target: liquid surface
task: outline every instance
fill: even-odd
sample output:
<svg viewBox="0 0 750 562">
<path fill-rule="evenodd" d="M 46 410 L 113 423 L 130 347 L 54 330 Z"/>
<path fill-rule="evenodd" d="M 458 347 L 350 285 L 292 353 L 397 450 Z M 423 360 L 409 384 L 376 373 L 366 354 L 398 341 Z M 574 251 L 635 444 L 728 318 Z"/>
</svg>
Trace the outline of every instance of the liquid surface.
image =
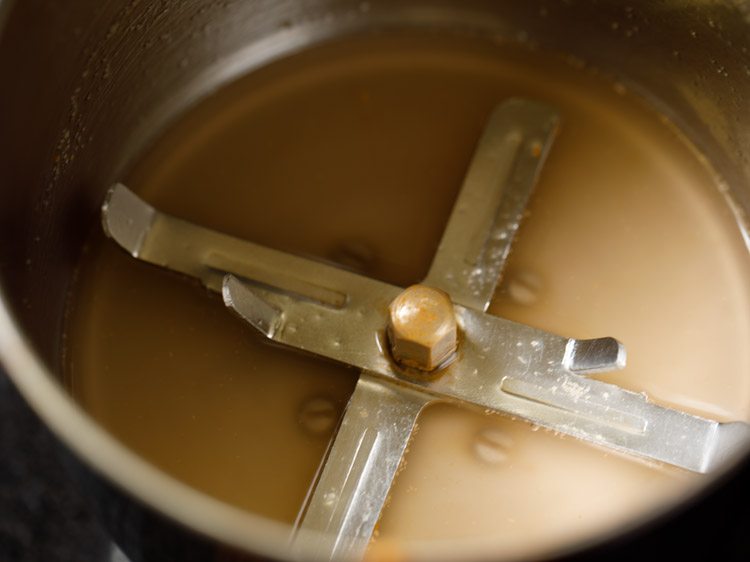
<svg viewBox="0 0 750 562">
<path fill-rule="evenodd" d="M 427 271 L 486 118 L 497 103 L 510 96 L 540 99 L 559 108 L 564 121 L 511 255 L 491 312 L 572 337 L 616 336 L 628 348 L 628 368 L 600 378 L 649 394 L 654 400 L 722 420 L 747 419 L 750 412 L 750 315 L 748 259 L 735 221 L 710 172 L 683 141 L 653 113 L 605 81 L 550 56 L 460 39 L 379 37 L 323 46 L 274 64 L 243 79 L 201 104 L 167 132 L 131 171 L 127 183 L 153 205 L 178 216 L 233 235 L 287 251 L 328 260 L 402 286 L 420 281 Z M 229 503 L 291 524 L 295 519 L 357 377 L 356 371 L 270 346 L 228 312 L 217 297 L 188 280 L 137 262 L 97 232 L 83 255 L 68 328 L 68 370 L 73 395 L 113 434 L 170 474 Z M 418 550 L 431 540 L 490 539 L 498 556 L 557 548 L 628 523 L 690 488 L 700 478 L 675 469 L 647 465 L 504 418 L 440 405 L 426 409 L 382 518 L 375 545 L 403 541 L 400 548 Z"/>
</svg>

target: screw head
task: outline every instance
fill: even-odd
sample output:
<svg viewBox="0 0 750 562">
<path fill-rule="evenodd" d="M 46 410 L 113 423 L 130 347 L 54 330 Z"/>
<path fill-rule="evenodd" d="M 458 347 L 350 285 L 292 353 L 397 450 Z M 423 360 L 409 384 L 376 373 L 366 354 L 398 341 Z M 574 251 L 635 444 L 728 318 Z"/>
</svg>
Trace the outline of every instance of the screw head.
<svg viewBox="0 0 750 562">
<path fill-rule="evenodd" d="M 405 289 L 389 306 L 388 334 L 392 354 L 397 363 L 424 371 L 433 371 L 442 364 L 454 353 L 457 347 L 457 324 L 453 306 L 448 294 L 441 290 L 422 285 L 415 285 Z"/>
</svg>

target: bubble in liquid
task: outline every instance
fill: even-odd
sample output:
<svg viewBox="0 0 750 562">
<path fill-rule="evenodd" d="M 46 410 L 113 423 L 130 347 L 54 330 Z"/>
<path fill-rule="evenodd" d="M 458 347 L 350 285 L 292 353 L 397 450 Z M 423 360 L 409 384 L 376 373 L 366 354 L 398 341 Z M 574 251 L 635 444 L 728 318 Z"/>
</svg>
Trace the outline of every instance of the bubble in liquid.
<svg viewBox="0 0 750 562">
<path fill-rule="evenodd" d="M 513 446 L 513 441 L 505 432 L 498 428 L 494 427 L 487 427 L 477 432 L 474 438 L 473 447 L 473 451 L 478 460 L 489 465 L 499 465 L 506 462 L 509 458 L 510 450 Z"/>
<path fill-rule="evenodd" d="M 321 436 L 328 435 L 337 421 L 338 415 L 338 410 L 334 402 L 328 398 L 316 397 L 308 400 L 302 404 L 298 416 L 299 423 L 305 432 L 313 436 Z"/>
</svg>

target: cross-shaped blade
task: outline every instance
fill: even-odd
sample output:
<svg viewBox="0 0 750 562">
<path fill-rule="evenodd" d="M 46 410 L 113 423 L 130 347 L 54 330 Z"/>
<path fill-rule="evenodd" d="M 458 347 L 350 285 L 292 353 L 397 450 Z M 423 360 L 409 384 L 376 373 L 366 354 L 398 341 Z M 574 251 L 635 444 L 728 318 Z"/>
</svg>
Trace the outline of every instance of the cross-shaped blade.
<svg viewBox="0 0 750 562">
<path fill-rule="evenodd" d="M 746 423 L 723 424 L 652 404 L 643 396 L 581 375 L 621 367 L 625 361 L 622 346 L 612 338 L 573 340 L 485 314 L 518 224 L 557 125 L 555 112 L 541 104 L 513 99 L 497 107 L 480 142 L 427 281 L 451 293 L 463 338 L 457 360 L 442 370 L 439 378 L 419 379 L 407 378 L 389 357 L 384 330 L 388 305 L 402 289 L 356 274 L 223 235 L 158 212 L 121 185 L 111 188 L 101 212 L 105 231 L 136 258 L 198 278 L 211 290 L 222 291 L 226 304 L 269 339 L 364 369 L 303 517 L 294 545 L 315 558 L 358 557 L 367 545 L 421 407 L 434 400 L 447 400 L 510 414 L 566 434 L 641 457 L 658 460 L 700 472 L 708 471 L 734 452 L 749 435 Z"/>
</svg>

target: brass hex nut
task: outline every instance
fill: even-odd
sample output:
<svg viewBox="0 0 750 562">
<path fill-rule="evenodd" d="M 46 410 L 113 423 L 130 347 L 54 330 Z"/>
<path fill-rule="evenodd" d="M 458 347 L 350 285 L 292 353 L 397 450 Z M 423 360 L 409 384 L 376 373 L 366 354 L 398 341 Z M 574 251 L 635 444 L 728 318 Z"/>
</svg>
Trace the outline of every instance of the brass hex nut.
<svg viewBox="0 0 750 562">
<path fill-rule="evenodd" d="M 456 319 L 452 302 L 448 294 L 441 290 L 421 285 L 414 285 L 405 289 L 389 306 L 388 333 L 392 356 L 399 364 L 425 371 L 432 371 L 446 361 L 456 350 L 458 340 Z"/>
</svg>

